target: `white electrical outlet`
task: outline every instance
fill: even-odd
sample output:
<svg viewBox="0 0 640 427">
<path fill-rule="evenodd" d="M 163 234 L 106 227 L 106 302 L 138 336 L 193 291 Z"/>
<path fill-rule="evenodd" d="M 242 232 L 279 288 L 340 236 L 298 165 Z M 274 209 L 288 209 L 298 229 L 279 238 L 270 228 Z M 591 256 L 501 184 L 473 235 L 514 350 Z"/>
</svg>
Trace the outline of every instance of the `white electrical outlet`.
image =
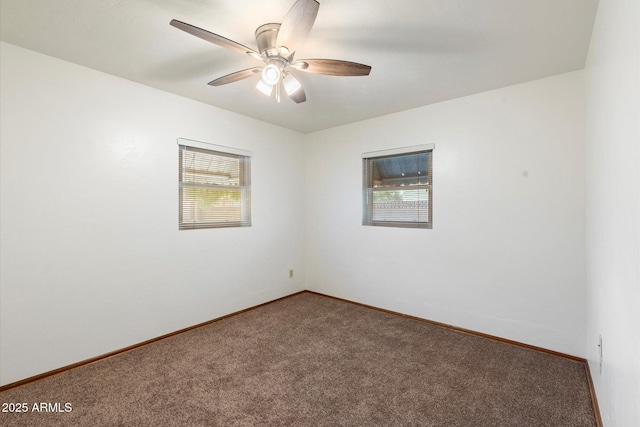
<svg viewBox="0 0 640 427">
<path fill-rule="evenodd" d="M 600 375 L 602 375 L 603 361 L 603 348 L 602 337 L 600 334 L 599 336 L 598 346 L 599 350 L 599 371 Z"/>
<path fill-rule="evenodd" d="M 294 271 L 293 269 L 289 269 L 289 278 L 293 278 Z"/>
</svg>

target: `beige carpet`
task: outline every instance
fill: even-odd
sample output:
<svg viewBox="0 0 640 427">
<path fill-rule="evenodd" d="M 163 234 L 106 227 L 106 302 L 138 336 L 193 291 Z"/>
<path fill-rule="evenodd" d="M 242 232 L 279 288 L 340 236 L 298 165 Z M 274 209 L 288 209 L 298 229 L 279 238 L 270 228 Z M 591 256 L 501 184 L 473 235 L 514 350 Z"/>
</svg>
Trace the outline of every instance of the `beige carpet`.
<svg viewBox="0 0 640 427">
<path fill-rule="evenodd" d="M 27 403 L 28 413 L 0 413 L 0 424 L 4 426 L 319 426 L 545 426 L 596 426 L 584 365 L 570 360 L 467 334 L 309 293 L 302 293 L 167 339 L 52 377 L 0 393 L 1 403 Z M 33 403 L 50 403 L 48 409 L 58 409 L 62 412 L 33 412 Z M 65 403 L 70 403 L 71 411 L 65 412 Z"/>
</svg>

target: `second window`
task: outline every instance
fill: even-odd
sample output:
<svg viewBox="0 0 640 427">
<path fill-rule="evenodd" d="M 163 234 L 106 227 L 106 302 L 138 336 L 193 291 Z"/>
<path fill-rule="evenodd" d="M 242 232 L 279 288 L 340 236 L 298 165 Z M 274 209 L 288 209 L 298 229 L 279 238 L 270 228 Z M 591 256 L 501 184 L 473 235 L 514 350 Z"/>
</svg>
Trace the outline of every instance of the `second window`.
<svg viewBox="0 0 640 427">
<path fill-rule="evenodd" d="M 432 146 L 420 146 L 397 150 L 392 150 L 363 154 L 363 225 L 420 228 L 432 228 L 432 201 L 433 197 L 432 184 Z"/>
</svg>

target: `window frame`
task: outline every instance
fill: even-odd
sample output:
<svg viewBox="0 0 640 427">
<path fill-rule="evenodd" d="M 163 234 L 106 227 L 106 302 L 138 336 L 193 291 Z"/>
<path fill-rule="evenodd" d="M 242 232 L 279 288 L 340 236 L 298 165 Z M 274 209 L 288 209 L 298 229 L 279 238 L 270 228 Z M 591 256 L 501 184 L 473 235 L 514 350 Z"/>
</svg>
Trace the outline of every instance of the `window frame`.
<svg viewBox="0 0 640 427">
<path fill-rule="evenodd" d="M 184 138 L 178 138 L 179 155 L 178 160 L 178 230 L 207 229 L 214 228 L 251 227 L 251 161 L 252 153 L 248 151 Z M 225 190 L 236 189 L 240 192 L 240 220 L 226 220 L 184 221 L 184 212 L 189 206 L 185 204 L 184 188 L 205 188 Z M 196 152 L 214 157 L 227 157 L 233 159 L 238 159 L 238 175 L 239 185 L 226 185 L 195 183 L 184 180 L 184 156 L 185 152 Z"/>
<path fill-rule="evenodd" d="M 362 200 L 362 225 L 367 226 L 381 226 L 386 227 L 409 228 L 433 229 L 433 156 L 434 144 L 424 144 L 422 145 L 369 152 L 362 154 L 363 185 Z M 374 212 L 373 205 L 373 194 L 377 191 L 395 191 L 390 190 L 386 187 L 379 190 L 374 190 L 371 167 L 374 159 L 392 158 L 410 155 L 417 155 L 419 154 L 427 154 L 427 184 L 417 185 L 408 188 L 428 190 L 427 211 L 427 221 L 411 221 L 379 220 L 373 219 Z"/>
</svg>

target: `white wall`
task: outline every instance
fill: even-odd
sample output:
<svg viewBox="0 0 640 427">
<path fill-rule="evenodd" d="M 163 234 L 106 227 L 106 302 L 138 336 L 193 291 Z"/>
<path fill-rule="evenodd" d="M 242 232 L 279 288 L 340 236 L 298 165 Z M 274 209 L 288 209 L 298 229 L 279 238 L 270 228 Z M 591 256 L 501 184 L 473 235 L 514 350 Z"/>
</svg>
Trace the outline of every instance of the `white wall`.
<svg viewBox="0 0 640 427">
<path fill-rule="evenodd" d="M 595 23 L 585 72 L 586 82 L 586 121 L 587 231 L 587 354 L 594 380 L 604 424 L 608 427 L 640 426 L 640 178 L 640 3 L 636 0 L 601 0 Z M 600 374 L 598 335 L 603 338 L 603 366 Z"/>
<path fill-rule="evenodd" d="M 307 196 L 306 263 L 308 289 L 583 357 L 585 348 L 584 159 L 584 100 L 583 73 L 579 71 L 496 90 L 307 135 Z M 434 209 L 432 230 L 361 226 L 362 175 L 361 152 L 413 145 L 434 142 Z"/>
<path fill-rule="evenodd" d="M 0 44 L 1 61 L 1 181 L 0 312 L 1 384 L 5 384 L 123 347 L 304 289 L 303 236 L 303 150 L 300 134 L 257 121 L 10 45 Z M 179 136 L 252 150 L 253 224 L 251 228 L 178 231 L 178 149 L 176 140 Z M 288 268 L 297 270 L 294 279 L 288 279 Z"/>
</svg>

